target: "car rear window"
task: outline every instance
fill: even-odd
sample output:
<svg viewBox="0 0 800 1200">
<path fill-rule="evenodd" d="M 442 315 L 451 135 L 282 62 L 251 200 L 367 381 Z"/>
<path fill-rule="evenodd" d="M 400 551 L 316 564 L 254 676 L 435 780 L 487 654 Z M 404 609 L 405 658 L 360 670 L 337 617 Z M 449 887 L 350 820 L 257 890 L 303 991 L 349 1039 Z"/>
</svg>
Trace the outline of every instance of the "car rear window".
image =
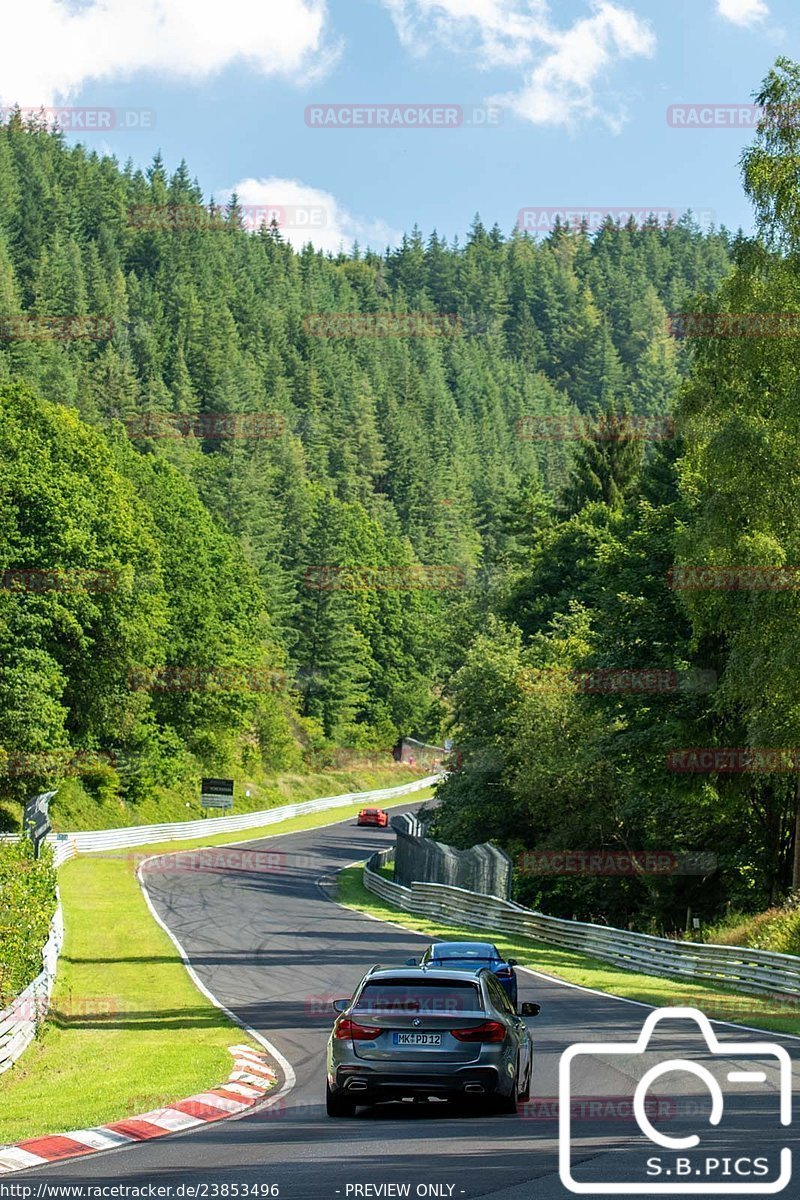
<svg viewBox="0 0 800 1200">
<path fill-rule="evenodd" d="M 354 1007 L 357 1012 L 444 1014 L 463 1012 L 483 1012 L 483 1006 L 480 992 L 476 984 L 466 981 L 431 980 L 417 982 L 384 980 L 365 985 Z"/>
<path fill-rule="evenodd" d="M 434 946 L 432 957 L 438 961 L 461 961 L 469 959 L 493 960 L 497 957 L 490 946 L 465 943 L 459 946 Z"/>
<path fill-rule="evenodd" d="M 436 958 L 432 959 L 432 963 L 437 964 L 446 964 L 450 968 L 456 967 L 462 969 L 476 969 L 483 964 L 494 963 L 495 959 L 481 955 L 483 956 L 457 957 L 459 958 L 447 956 L 442 958 Z"/>
</svg>

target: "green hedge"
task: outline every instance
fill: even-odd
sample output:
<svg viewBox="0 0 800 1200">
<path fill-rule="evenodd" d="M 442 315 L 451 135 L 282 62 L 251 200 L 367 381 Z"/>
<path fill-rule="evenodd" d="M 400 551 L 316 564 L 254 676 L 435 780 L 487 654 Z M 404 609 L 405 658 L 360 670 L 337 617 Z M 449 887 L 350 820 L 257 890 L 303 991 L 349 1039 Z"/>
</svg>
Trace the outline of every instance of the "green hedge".
<svg viewBox="0 0 800 1200">
<path fill-rule="evenodd" d="M 42 951 L 48 936 L 49 926 L 56 904 L 56 872 L 49 847 L 44 847 L 40 859 L 35 861 L 30 842 L 0 843 L 0 1010 L 4 1007 L 40 973 L 42 968 Z"/>
</svg>

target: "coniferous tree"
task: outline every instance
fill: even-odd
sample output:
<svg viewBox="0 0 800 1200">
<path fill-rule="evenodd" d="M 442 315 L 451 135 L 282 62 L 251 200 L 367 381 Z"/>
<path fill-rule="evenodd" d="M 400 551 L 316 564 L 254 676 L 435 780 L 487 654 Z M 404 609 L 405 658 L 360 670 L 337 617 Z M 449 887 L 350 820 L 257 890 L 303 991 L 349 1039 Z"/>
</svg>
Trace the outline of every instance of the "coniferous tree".
<svg viewBox="0 0 800 1200">
<path fill-rule="evenodd" d="M 600 502 L 618 511 L 635 486 L 642 459 L 642 438 L 633 425 L 629 408 L 610 401 L 592 423 L 587 436 L 580 443 L 570 478 L 562 498 L 562 504 L 567 512 L 576 512 L 587 503 Z"/>
</svg>

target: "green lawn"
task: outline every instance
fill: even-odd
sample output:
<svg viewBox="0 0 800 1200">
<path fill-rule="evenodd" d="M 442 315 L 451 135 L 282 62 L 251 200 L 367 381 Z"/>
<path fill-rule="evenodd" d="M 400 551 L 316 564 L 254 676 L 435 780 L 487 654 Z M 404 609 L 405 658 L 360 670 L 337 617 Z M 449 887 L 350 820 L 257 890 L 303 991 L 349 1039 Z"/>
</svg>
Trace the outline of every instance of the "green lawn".
<svg viewBox="0 0 800 1200">
<path fill-rule="evenodd" d="M 774 998 L 744 996 L 716 986 L 630 972 L 592 958 L 531 939 L 514 937 L 461 925 L 442 924 L 419 915 L 402 912 L 365 889 L 362 880 L 362 867 L 349 867 L 339 874 L 339 901 L 347 906 L 418 931 L 431 939 L 491 938 L 504 954 L 517 958 L 520 964 L 570 982 L 603 992 L 655 1006 L 687 1005 L 697 1007 L 711 1017 L 773 1031 L 800 1035 L 800 1012 Z"/>
<path fill-rule="evenodd" d="M 15 1068 L 0 1077 L 0 1145 L 29 1137 L 105 1123 L 180 1099 L 226 1080 L 232 1061 L 226 1047 L 249 1039 L 194 988 L 171 941 L 150 916 L 134 872 L 139 856 L 290 833 L 352 819 L 362 805 L 354 805 L 297 818 L 264 828 L 182 842 L 167 842 L 117 852 L 122 856 L 86 855 L 68 862 L 58 874 L 66 922 L 66 941 L 60 962 L 51 1012 L 39 1039 L 27 1050 Z M 397 804 L 430 797 L 428 789 L 396 800 Z"/>
</svg>

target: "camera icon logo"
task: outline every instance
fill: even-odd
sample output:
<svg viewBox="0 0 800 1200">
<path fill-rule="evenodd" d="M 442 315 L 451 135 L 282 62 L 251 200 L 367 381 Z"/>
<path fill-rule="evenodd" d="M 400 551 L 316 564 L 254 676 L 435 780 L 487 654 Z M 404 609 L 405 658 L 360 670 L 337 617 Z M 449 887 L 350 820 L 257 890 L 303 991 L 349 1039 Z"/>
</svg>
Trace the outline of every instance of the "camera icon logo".
<svg viewBox="0 0 800 1200">
<path fill-rule="evenodd" d="M 722 1126 L 727 1104 L 734 1110 L 757 1089 L 777 1097 L 777 1115 L 781 1127 L 791 1125 L 792 1085 L 792 1061 L 786 1049 L 772 1042 L 720 1042 L 705 1014 L 692 1007 L 657 1008 L 647 1018 L 636 1042 L 577 1043 L 562 1053 L 559 1068 L 559 1171 L 562 1185 L 572 1193 L 586 1195 L 773 1195 L 785 1189 L 792 1177 L 792 1150 L 786 1146 L 755 1155 L 742 1152 L 742 1132 L 732 1133 L 732 1145 L 723 1153 L 715 1146 L 704 1146 L 698 1132 L 670 1135 L 652 1124 L 648 1094 L 654 1083 L 671 1073 L 699 1088 L 703 1102 L 695 1107 L 695 1113 L 710 1107 L 705 1119 L 712 1128 Z M 641 1137 L 630 1149 L 635 1163 L 624 1183 L 586 1177 L 587 1163 L 582 1164 L 576 1179 L 573 1094 L 585 1094 L 586 1075 L 606 1069 L 638 1080 L 631 1100 L 634 1119 Z M 697 1027 L 691 1040 L 691 1057 L 662 1057 L 652 1041 L 659 1025 L 664 1022 L 693 1021 Z M 589 1166 L 610 1160 L 592 1154 Z M 636 1154 L 642 1151 L 641 1179 L 636 1178 L 639 1165 Z M 580 1091 L 573 1092 L 573 1083 L 581 1080 Z M 668 1030 L 674 1042 L 677 1030 Z"/>
</svg>

